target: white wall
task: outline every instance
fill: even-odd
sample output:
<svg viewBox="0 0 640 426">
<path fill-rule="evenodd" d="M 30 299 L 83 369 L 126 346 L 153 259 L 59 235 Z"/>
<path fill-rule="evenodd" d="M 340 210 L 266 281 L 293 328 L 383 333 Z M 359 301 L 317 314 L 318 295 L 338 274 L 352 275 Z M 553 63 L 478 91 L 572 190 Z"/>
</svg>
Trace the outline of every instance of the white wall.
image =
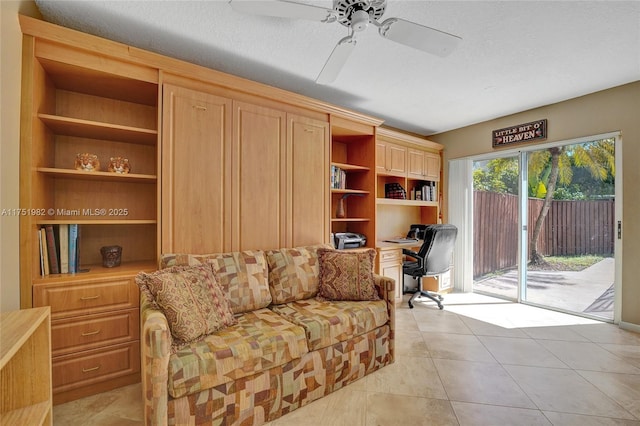
<svg viewBox="0 0 640 426">
<path fill-rule="evenodd" d="M 40 17 L 34 1 L 12 1 L 0 0 L 0 209 L 15 209 L 19 207 L 19 165 L 20 127 L 20 97 L 22 37 L 18 21 L 18 14 Z M 3 215 L 0 218 L 0 311 L 18 310 L 20 306 L 19 266 L 19 217 Z"/>
</svg>

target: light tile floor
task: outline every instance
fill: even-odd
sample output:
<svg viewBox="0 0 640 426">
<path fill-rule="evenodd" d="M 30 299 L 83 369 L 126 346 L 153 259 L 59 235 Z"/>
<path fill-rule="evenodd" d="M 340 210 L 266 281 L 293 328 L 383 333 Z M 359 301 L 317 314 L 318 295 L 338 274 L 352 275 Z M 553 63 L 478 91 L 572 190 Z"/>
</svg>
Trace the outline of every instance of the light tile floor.
<svg viewBox="0 0 640 426">
<path fill-rule="evenodd" d="M 418 302 L 412 311 L 404 304 L 397 308 L 396 362 L 345 388 L 272 422 L 268 426 L 372 425 L 580 425 L 640 425 L 640 334 L 623 330 L 613 325 L 473 294 L 452 294 L 445 297 L 445 310 L 439 311 L 432 302 Z M 54 425 L 142 425 L 141 388 L 138 384 L 54 407 Z"/>
</svg>

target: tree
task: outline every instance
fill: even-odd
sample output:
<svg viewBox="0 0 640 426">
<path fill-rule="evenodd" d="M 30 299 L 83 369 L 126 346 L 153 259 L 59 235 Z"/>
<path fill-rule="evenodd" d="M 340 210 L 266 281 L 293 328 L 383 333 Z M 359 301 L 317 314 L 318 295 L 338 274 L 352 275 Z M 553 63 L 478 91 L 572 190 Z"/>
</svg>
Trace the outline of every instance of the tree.
<svg viewBox="0 0 640 426">
<path fill-rule="evenodd" d="M 517 157 L 508 157 L 506 158 L 500 158 L 491 160 L 477 167 L 473 172 L 473 182 L 475 191 L 476 190 L 518 195 L 518 183 L 519 179 L 518 174 L 518 161 Z"/>
<path fill-rule="evenodd" d="M 602 181 L 615 176 L 615 168 L 614 139 L 613 138 L 560 147 L 554 147 L 532 153 L 529 159 L 529 179 L 544 184 L 546 191 L 542 208 L 536 220 L 529 244 L 529 255 L 530 263 L 534 265 L 544 264 L 545 262 L 542 256 L 538 251 L 537 244 L 542 225 L 547 215 L 553 199 L 557 184 L 569 185 L 573 177 L 574 167 L 586 169 L 595 180 Z M 548 169 L 548 177 L 544 177 Z"/>
</svg>

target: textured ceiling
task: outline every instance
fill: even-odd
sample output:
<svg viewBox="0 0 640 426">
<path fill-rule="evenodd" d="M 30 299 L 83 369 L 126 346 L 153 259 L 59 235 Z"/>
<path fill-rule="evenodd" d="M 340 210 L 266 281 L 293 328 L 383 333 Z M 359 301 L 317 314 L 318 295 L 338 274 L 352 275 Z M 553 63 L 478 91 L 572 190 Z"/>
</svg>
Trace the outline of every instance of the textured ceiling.
<svg viewBox="0 0 640 426">
<path fill-rule="evenodd" d="M 323 100 L 384 119 L 387 125 L 427 135 L 452 129 L 640 80 L 640 1 L 389 1 L 383 18 L 399 17 L 457 35 L 463 39 L 458 48 L 447 58 L 433 56 L 382 38 L 374 27 L 359 34 L 357 46 L 335 83 L 318 86 L 314 81 L 338 40 L 347 35 L 347 29 L 336 22 L 328 24 L 308 21 L 240 14 L 232 9 L 227 1 L 79 1 L 35 0 L 45 19 L 51 22 Z M 303 1 L 331 9 L 333 1 Z"/>
</svg>

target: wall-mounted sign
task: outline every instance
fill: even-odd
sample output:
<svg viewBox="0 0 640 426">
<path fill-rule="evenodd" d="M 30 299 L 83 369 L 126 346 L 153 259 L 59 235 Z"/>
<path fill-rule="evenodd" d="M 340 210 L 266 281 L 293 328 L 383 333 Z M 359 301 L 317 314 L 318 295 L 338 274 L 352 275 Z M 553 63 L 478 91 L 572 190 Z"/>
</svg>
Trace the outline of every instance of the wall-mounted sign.
<svg viewBox="0 0 640 426">
<path fill-rule="evenodd" d="M 494 148 L 514 143 L 525 142 L 536 140 L 543 140 L 547 138 L 547 119 L 544 119 L 536 121 L 492 131 L 492 136 L 493 146 Z"/>
</svg>

